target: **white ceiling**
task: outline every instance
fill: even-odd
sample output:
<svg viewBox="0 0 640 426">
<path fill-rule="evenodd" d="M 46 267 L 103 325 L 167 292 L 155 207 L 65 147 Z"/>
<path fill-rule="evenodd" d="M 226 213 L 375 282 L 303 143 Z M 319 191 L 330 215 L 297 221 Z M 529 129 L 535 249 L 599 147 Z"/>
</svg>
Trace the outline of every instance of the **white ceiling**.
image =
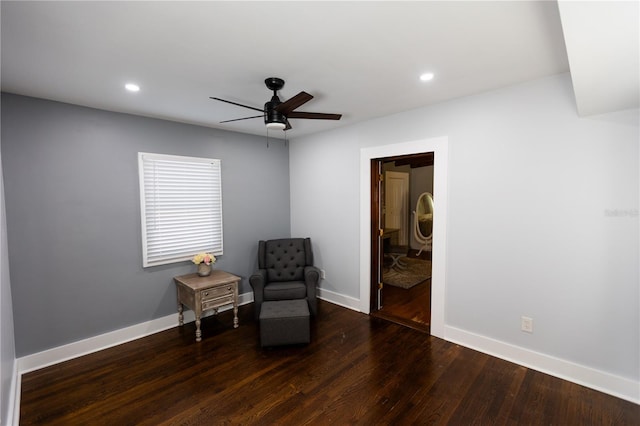
<svg viewBox="0 0 640 426">
<path fill-rule="evenodd" d="M 639 34 L 640 4 L 637 0 L 624 2 L 606 1 L 583 2 L 562 0 L 558 3 L 563 28 L 579 115 L 591 115 L 638 107 L 640 95 L 640 39 Z"/>
<path fill-rule="evenodd" d="M 297 110 L 343 114 L 342 121 L 292 120 L 288 137 L 296 137 L 559 73 L 570 70 L 556 1 L 382 2 L 1 2 L 1 25 L 2 47 L 1 82 L 3 91 L 110 110 L 261 135 L 267 134 L 261 118 L 219 125 L 219 121 L 255 115 L 254 111 L 208 99 L 214 96 L 260 108 L 271 96 L 263 80 L 274 75 L 287 81 L 279 96 L 283 101 L 304 90 L 316 97 Z M 141 85 L 141 91 L 133 95 L 122 88 L 129 81 Z M 435 72 L 435 79 L 424 84 L 417 77 L 425 71 Z M 270 136 L 283 136 L 283 132 L 270 132 Z"/>
</svg>

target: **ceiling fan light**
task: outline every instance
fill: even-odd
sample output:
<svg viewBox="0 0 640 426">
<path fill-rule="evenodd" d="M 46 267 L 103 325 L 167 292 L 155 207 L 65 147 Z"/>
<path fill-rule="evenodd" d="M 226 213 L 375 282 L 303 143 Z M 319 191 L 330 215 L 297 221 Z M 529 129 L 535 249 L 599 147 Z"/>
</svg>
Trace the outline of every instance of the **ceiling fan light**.
<svg viewBox="0 0 640 426">
<path fill-rule="evenodd" d="M 271 130 L 284 130 L 286 126 L 285 123 L 277 122 L 270 122 L 266 124 L 266 127 Z"/>
</svg>

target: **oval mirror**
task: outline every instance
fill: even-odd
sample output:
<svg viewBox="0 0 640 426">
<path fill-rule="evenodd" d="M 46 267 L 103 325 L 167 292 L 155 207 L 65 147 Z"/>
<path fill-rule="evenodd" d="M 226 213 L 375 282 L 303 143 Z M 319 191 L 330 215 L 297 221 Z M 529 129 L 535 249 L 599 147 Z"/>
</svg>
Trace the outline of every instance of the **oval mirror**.
<svg viewBox="0 0 640 426">
<path fill-rule="evenodd" d="M 416 204 L 416 209 L 414 212 L 414 236 L 417 242 L 422 246 L 419 253 L 425 250 L 430 250 L 431 248 L 432 233 L 433 227 L 433 199 L 432 194 L 428 192 L 424 192 L 419 197 Z"/>
</svg>

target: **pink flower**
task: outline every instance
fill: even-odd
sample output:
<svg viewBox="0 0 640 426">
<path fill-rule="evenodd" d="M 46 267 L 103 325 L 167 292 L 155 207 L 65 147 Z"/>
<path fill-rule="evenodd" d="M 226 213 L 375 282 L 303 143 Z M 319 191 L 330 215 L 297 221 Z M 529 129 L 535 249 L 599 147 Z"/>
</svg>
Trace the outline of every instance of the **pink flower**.
<svg viewBox="0 0 640 426">
<path fill-rule="evenodd" d="M 192 258 L 192 262 L 195 264 L 199 264 L 204 262 L 207 266 L 216 262 L 216 258 L 213 254 L 207 253 L 199 253 Z"/>
</svg>

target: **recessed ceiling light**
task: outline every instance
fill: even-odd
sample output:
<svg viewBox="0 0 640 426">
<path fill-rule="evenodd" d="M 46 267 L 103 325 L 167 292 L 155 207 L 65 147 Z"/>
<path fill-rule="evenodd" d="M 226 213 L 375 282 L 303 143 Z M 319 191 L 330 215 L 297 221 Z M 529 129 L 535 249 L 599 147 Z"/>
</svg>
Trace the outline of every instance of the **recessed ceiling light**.
<svg viewBox="0 0 640 426">
<path fill-rule="evenodd" d="M 133 92 L 138 92 L 140 89 L 141 88 L 137 85 L 132 83 L 129 83 L 125 85 L 126 90 Z"/>
<path fill-rule="evenodd" d="M 434 74 L 430 72 L 426 73 L 424 73 L 420 75 L 420 80 L 423 81 L 429 81 L 433 79 L 434 78 Z"/>
</svg>

